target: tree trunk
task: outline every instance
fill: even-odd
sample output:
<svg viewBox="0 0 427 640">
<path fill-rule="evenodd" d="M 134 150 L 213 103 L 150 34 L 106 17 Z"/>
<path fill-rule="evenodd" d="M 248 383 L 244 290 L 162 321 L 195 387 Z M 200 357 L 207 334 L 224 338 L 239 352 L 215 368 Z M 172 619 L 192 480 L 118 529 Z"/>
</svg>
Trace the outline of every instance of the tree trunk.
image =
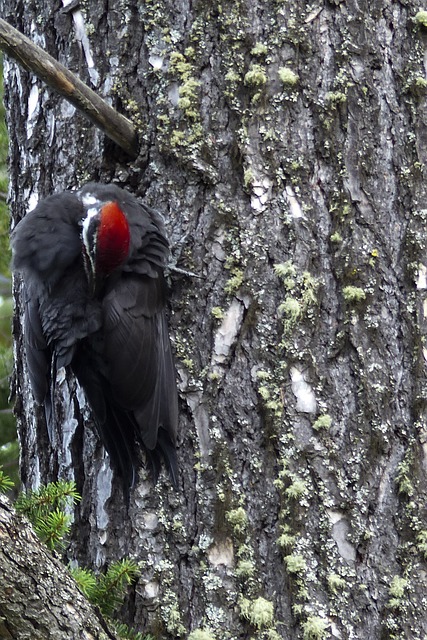
<svg viewBox="0 0 427 640">
<path fill-rule="evenodd" d="M 28 637 L 34 640 L 63 640 L 64 638 L 77 640 L 93 638 L 99 640 L 116 639 L 115 635 L 109 631 L 106 624 L 92 608 L 84 597 L 78 590 L 74 581 L 59 559 L 54 558 L 37 538 L 26 520 L 16 515 L 10 503 L 4 496 L 0 496 L 0 637 L 4 640 L 23 640 Z"/>
<path fill-rule="evenodd" d="M 54 451 L 48 445 L 40 410 L 33 406 L 22 348 L 20 288 L 16 281 L 16 393 L 25 487 L 59 477 L 74 477 L 84 498 L 76 513 L 71 553 L 83 564 L 100 567 L 126 554 L 139 559 L 142 575 L 127 606 L 126 621 L 158 638 L 186 637 L 191 630 L 202 629 L 192 640 L 250 638 L 423 638 L 427 633 L 425 610 L 427 541 L 426 502 L 426 287 L 426 71 L 427 16 L 413 0 L 346 1 L 252 0 L 219 3 L 124 0 L 117 4 L 94 0 L 64 13 L 59 3 L 3 1 L 3 16 L 105 97 L 137 125 L 142 146 L 138 159 L 132 162 L 66 102 L 13 62 L 6 64 L 6 98 L 11 146 L 10 203 L 14 222 L 40 197 L 93 180 L 117 182 L 165 215 L 177 266 L 197 273 L 197 278 L 171 272 L 170 321 L 180 392 L 180 491 L 175 493 L 164 475 L 154 489 L 143 472 L 127 511 L 74 379 L 60 372 L 58 380 L 58 435 Z"/>
</svg>

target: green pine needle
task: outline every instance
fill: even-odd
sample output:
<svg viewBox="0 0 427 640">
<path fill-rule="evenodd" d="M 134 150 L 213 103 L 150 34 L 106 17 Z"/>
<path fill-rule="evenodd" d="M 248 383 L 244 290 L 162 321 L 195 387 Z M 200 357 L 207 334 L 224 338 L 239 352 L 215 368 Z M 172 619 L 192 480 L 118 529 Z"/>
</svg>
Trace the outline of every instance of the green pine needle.
<svg viewBox="0 0 427 640">
<path fill-rule="evenodd" d="M 71 519 L 64 511 L 67 507 L 70 508 L 81 499 L 76 489 L 74 481 L 60 480 L 38 488 L 39 489 L 20 494 L 17 499 L 15 505 L 16 510 L 26 516 L 33 525 L 38 537 L 52 550 L 59 546 L 64 546 L 64 537 L 68 534 L 71 524 Z"/>
<path fill-rule="evenodd" d="M 125 596 L 127 586 L 135 580 L 138 574 L 138 568 L 136 564 L 129 559 L 126 558 L 112 564 L 107 571 L 107 573 L 99 577 L 97 589 L 93 601 L 100 609 L 104 616 L 111 617 L 113 613 L 121 604 Z"/>
<path fill-rule="evenodd" d="M 5 493 L 11 489 L 14 485 L 14 483 L 9 476 L 4 473 L 2 469 L 0 469 L 0 493 Z"/>
<path fill-rule="evenodd" d="M 55 509 L 63 509 L 68 506 L 72 506 L 81 499 L 76 489 L 75 482 L 71 481 L 59 480 L 60 481 L 50 483 L 39 488 L 19 495 L 15 505 L 16 509 L 28 517 L 32 521 L 37 518 L 41 517 Z"/>
<path fill-rule="evenodd" d="M 47 545 L 49 549 L 53 550 L 64 545 L 64 537 L 68 534 L 71 524 L 71 518 L 58 508 L 52 512 L 41 518 L 37 518 L 34 524 L 34 528 L 38 537 Z"/>
<path fill-rule="evenodd" d="M 115 631 L 119 637 L 123 640 L 154 640 L 153 636 L 141 633 L 136 631 L 127 625 L 123 623 L 118 623 L 114 622 L 113 625 Z"/>
<path fill-rule="evenodd" d="M 104 616 L 111 619 L 115 610 L 122 605 L 126 592 L 127 586 L 135 580 L 139 572 L 137 564 L 126 558 L 111 565 L 105 574 L 97 576 L 91 570 L 74 567 L 69 568 L 71 574 L 76 581 L 80 589 L 92 604 L 98 607 Z M 153 640 L 148 636 L 144 636 L 136 632 L 125 625 L 122 625 L 113 620 L 113 623 L 121 637 L 126 640 Z"/>
<path fill-rule="evenodd" d="M 92 601 L 97 587 L 97 580 L 95 574 L 91 570 L 78 567 L 68 567 L 71 574 L 76 581 L 80 589 L 88 600 Z"/>
</svg>

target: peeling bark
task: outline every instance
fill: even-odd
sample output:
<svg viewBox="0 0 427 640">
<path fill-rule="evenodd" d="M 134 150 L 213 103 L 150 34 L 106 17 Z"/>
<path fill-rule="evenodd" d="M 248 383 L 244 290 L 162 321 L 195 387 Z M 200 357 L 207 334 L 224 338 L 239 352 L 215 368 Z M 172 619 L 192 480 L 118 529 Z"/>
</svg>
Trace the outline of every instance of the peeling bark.
<svg viewBox="0 0 427 640">
<path fill-rule="evenodd" d="M 426 460 L 426 310 L 426 36 L 415 1 L 356 0 L 312 3 L 284 0 L 226 2 L 221 4 L 123 1 L 116 6 L 97 0 L 65 13 L 38 0 L 30 5 L 3 0 L 3 17 L 33 39 L 131 118 L 140 131 L 144 152 L 131 164 L 71 109 L 26 72 L 9 62 L 6 77 L 6 98 L 11 139 L 11 209 L 16 221 L 37 198 L 91 179 L 117 182 L 165 214 L 177 266 L 196 272 L 202 279 L 171 274 L 170 316 L 181 397 L 179 452 L 182 489 L 174 494 L 164 476 L 154 490 L 143 473 L 127 514 L 75 382 L 63 374 L 58 384 L 58 440 L 56 450 L 49 449 L 39 411 L 33 407 L 22 352 L 19 287 L 17 282 L 16 379 L 24 484 L 29 485 L 60 476 L 75 477 L 84 498 L 75 519 L 72 553 L 81 563 L 100 566 L 127 554 L 139 558 L 143 572 L 127 609 L 130 623 L 160 638 L 184 637 L 193 629 L 204 629 L 220 640 L 251 637 L 292 639 L 312 636 L 342 638 L 425 638 Z M 75 39 L 75 24 L 86 24 L 85 46 Z"/>
</svg>

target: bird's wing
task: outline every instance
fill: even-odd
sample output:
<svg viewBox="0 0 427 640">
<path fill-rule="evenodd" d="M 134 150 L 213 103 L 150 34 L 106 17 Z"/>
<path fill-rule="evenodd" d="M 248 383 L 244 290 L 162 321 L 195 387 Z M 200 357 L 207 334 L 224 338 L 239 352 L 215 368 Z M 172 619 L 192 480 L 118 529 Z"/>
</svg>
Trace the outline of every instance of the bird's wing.
<svg viewBox="0 0 427 640">
<path fill-rule="evenodd" d="M 13 255 L 12 262 L 14 270 L 22 272 L 27 279 L 36 280 L 46 286 L 51 286 L 61 279 L 64 270 L 74 261 L 81 251 L 81 243 L 78 224 L 84 213 L 81 203 L 75 194 L 67 192 L 50 196 L 44 200 L 21 220 L 11 234 L 11 243 Z"/>
<path fill-rule="evenodd" d="M 42 326 L 38 296 L 31 292 L 31 287 L 24 286 L 24 301 L 25 305 L 24 322 L 25 349 L 28 372 L 34 397 L 38 404 L 44 404 L 46 424 L 50 443 L 54 442 L 54 397 L 56 373 L 56 364 L 51 349 L 46 341 Z"/>
<path fill-rule="evenodd" d="M 24 286 L 25 313 L 24 317 L 25 327 L 25 343 L 28 371 L 34 396 L 38 404 L 43 404 L 49 387 L 49 377 L 51 358 L 51 352 L 47 344 L 43 332 L 39 310 L 39 302 L 37 297 L 32 293 L 30 288 Z"/>
<path fill-rule="evenodd" d="M 126 500 L 130 499 L 128 490 L 134 485 L 138 463 L 138 454 L 135 448 L 135 430 L 134 423 L 129 413 L 121 410 L 114 401 L 112 397 L 110 386 L 106 377 L 105 365 L 102 354 L 103 348 L 103 339 L 102 332 L 100 331 L 79 342 L 76 348 L 71 366 L 73 371 L 84 391 L 93 413 L 94 421 L 100 438 L 110 457 L 112 467 L 120 474 L 123 480 Z"/>
<path fill-rule="evenodd" d="M 113 396 L 118 405 L 133 413 L 137 426 L 137 435 L 147 449 L 154 450 L 157 444 L 159 427 L 165 430 L 174 446 L 176 437 L 177 407 L 175 373 L 166 323 L 164 308 L 165 295 L 163 278 L 159 272 L 158 278 L 124 273 L 103 300 L 104 319 L 104 356 L 108 366 L 108 378 Z"/>
</svg>

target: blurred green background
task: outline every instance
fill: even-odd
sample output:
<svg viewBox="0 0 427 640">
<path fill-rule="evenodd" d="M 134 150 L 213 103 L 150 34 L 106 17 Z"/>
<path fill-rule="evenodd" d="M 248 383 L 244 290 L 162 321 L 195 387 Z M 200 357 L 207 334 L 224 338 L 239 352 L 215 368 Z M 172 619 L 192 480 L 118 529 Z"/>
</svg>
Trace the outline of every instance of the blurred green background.
<svg viewBox="0 0 427 640">
<path fill-rule="evenodd" d="M 0 85 L 0 221 L 0 465 L 8 476 L 15 481 L 15 487 L 19 487 L 18 461 L 19 453 L 16 431 L 16 422 L 12 412 L 12 406 L 9 400 L 9 383 L 12 372 L 13 361 L 11 328 L 13 308 L 11 289 L 9 234 L 9 214 L 6 202 L 8 183 L 7 164 L 8 140 L 3 102 L 3 68 L 2 59 L 0 59 L 1 80 Z"/>
</svg>

